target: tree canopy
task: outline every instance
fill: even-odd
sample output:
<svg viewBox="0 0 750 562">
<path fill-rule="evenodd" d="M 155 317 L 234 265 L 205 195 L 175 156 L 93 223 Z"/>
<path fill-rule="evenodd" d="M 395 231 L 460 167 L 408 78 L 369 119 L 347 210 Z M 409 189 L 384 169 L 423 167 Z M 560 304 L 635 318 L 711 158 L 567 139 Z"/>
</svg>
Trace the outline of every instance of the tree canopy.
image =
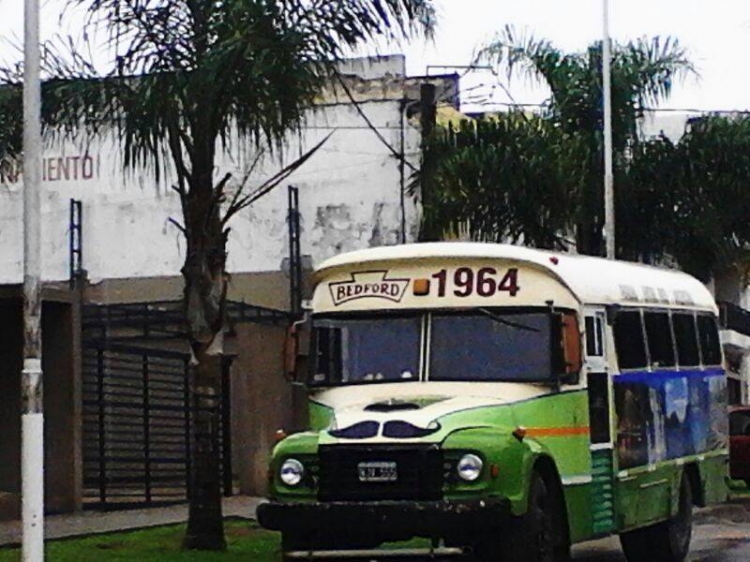
<svg viewBox="0 0 750 562">
<path fill-rule="evenodd" d="M 750 180 L 750 118 L 743 115 L 714 115 L 708 114 L 689 120 L 683 136 L 675 143 L 663 136 L 641 142 L 634 153 L 622 178 L 618 199 L 619 223 L 622 234 L 622 250 L 624 257 L 648 261 L 671 260 L 687 271 L 704 280 L 723 270 L 735 268 L 746 274 L 750 265 L 750 196 L 747 191 Z"/>
<path fill-rule="evenodd" d="M 571 243 L 565 237 L 574 227 L 573 217 L 580 203 L 581 187 L 585 178 L 584 166 L 586 147 L 580 136 L 567 133 L 547 119 L 518 112 L 512 112 L 477 121 L 463 121 L 456 129 L 452 125 L 437 130 L 425 150 L 424 164 L 435 168 L 427 176 L 423 187 L 425 219 L 422 236 L 426 239 L 438 239 L 445 235 L 467 235 L 476 240 L 498 242 L 507 241 L 545 248 L 564 248 Z"/>
<path fill-rule="evenodd" d="M 585 163 L 587 174 L 576 219 L 576 240 L 579 253 L 601 255 L 604 249 L 603 238 L 604 213 L 603 192 L 603 172 L 602 43 L 596 42 L 583 52 L 566 53 L 546 39 L 538 39 L 530 34 L 520 33 L 511 26 L 506 26 L 493 40 L 479 50 L 477 61 L 491 64 L 508 76 L 519 75 L 549 86 L 551 96 L 544 104 L 541 114 L 561 127 L 565 132 L 582 137 L 588 146 Z M 684 50 L 676 39 L 655 37 L 651 39 L 642 38 L 622 44 L 616 43 L 612 46 L 611 85 L 613 143 L 616 160 L 622 161 L 626 152 L 639 142 L 638 125 L 646 109 L 668 98 L 675 81 L 695 72 Z"/>
</svg>

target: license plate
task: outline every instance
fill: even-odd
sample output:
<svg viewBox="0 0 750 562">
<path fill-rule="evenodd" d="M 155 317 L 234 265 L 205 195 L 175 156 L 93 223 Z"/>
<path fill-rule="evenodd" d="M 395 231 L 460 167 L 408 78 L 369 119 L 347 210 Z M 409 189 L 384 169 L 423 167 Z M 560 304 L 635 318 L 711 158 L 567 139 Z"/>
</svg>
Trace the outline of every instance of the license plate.
<svg viewBox="0 0 750 562">
<path fill-rule="evenodd" d="M 369 462 L 362 462 L 358 464 L 358 473 L 360 482 L 394 482 L 398 480 L 397 467 L 397 463 L 388 461 L 373 461 Z"/>
</svg>

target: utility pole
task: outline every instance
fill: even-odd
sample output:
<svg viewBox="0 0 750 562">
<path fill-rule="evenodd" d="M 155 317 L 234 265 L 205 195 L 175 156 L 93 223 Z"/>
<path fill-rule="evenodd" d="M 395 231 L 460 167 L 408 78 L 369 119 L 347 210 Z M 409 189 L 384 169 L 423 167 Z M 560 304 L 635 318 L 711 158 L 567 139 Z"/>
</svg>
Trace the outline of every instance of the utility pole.
<svg viewBox="0 0 750 562">
<path fill-rule="evenodd" d="M 434 173 L 434 157 L 428 149 L 436 124 L 437 114 L 437 107 L 436 86 L 428 81 L 420 85 L 420 118 L 421 140 L 420 187 L 423 210 L 432 204 L 434 194 L 430 192 L 429 185 Z M 423 216 L 419 238 L 423 241 L 433 241 L 437 239 L 432 225 L 425 221 Z M 402 108 L 402 117 L 406 109 Z M 405 233 L 405 222 L 402 229 Z M 402 143 L 402 155 L 403 153 L 403 141 Z"/>
<path fill-rule="evenodd" d="M 602 59 L 603 103 L 604 135 L 604 190 L 606 255 L 607 259 L 615 259 L 615 216 L 614 193 L 613 164 L 612 129 L 611 90 L 611 50 L 609 28 L 609 0 L 603 0 L 603 26 Z"/>
<path fill-rule="evenodd" d="M 41 309 L 40 286 L 41 263 L 40 240 L 41 124 L 40 42 L 39 38 L 40 0 L 25 0 L 23 109 L 23 174 L 24 268 L 24 357 L 21 380 L 22 422 L 21 472 L 22 476 L 22 521 L 23 525 L 22 556 L 24 562 L 40 562 L 44 560 L 44 434 L 41 339 Z"/>
</svg>

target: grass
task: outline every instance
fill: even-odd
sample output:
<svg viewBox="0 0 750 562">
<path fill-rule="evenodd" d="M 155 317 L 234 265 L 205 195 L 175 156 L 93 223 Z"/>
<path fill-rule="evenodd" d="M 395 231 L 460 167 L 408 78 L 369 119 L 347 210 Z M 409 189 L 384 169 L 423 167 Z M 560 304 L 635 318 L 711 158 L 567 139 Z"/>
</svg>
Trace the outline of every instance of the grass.
<svg viewBox="0 0 750 562">
<path fill-rule="evenodd" d="M 150 529 L 92 536 L 83 538 L 49 541 L 46 546 L 46 558 L 52 562 L 98 562 L 105 561 L 169 562 L 176 561 L 185 562 L 238 561 L 277 562 L 280 558 L 280 534 L 263 530 L 255 522 L 231 520 L 224 523 L 229 551 L 222 553 L 209 553 L 181 550 L 181 543 L 185 529 L 184 525 L 167 526 Z M 16 562 L 21 560 L 20 549 L 0 549 L 0 562 Z"/>
<path fill-rule="evenodd" d="M 188 551 L 182 550 L 181 545 L 186 525 L 175 525 L 77 538 L 55 540 L 46 542 L 46 559 L 52 562 L 117 562 L 121 561 L 154 562 L 229 562 L 237 560 L 259 562 L 277 562 L 281 559 L 280 534 L 262 529 L 254 521 L 226 520 L 225 533 L 229 550 L 219 553 Z M 403 543 L 390 543 L 383 546 L 387 549 L 429 547 L 429 542 L 424 539 L 414 539 Z M 19 562 L 21 558 L 20 548 L 0 548 L 0 562 Z"/>
</svg>

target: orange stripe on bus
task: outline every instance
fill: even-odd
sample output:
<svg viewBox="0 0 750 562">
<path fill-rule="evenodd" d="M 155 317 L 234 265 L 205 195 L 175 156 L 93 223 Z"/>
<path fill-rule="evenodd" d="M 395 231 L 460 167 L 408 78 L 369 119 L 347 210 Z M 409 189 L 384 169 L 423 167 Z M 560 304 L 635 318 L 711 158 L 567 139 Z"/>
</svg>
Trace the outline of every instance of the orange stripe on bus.
<svg viewBox="0 0 750 562">
<path fill-rule="evenodd" d="M 577 426 L 575 427 L 547 427 L 527 428 L 527 433 L 532 436 L 539 437 L 558 437 L 580 435 L 588 435 L 591 429 L 587 426 Z"/>
</svg>

